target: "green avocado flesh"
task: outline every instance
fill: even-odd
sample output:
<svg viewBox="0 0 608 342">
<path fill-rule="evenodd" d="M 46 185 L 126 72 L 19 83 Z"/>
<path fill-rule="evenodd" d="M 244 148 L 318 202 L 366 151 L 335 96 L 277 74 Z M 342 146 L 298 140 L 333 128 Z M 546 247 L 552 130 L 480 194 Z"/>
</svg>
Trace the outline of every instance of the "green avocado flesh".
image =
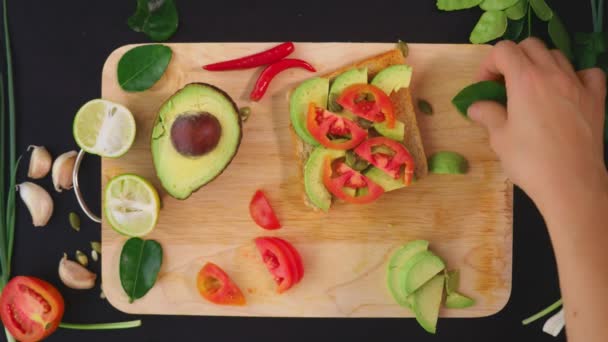
<svg viewBox="0 0 608 342">
<path fill-rule="evenodd" d="M 241 121 L 236 104 L 225 92 L 209 84 L 193 83 L 187 85 L 169 98 L 160 108 L 152 131 L 151 149 L 153 160 L 157 175 L 168 194 L 177 199 L 184 199 L 222 173 L 236 154 L 242 138 Z"/>
<path fill-rule="evenodd" d="M 390 139 L 398 141 L 403 142 L 405 137 L 405 124 L 397 119 L 393 128 L 389 128 L 386 122 L 374 123 L 373 128 L 381 135 Z"/>
<path fill-rule="evenodd" d="M 390 96 L 392 92 L 395 92 L 402 88 L 408 88 L 410 84 L 412 76 L 412 67 L 406 65 L 401 64 L 397 65 L 390 66 L 380 71 L 372 80 L 371 84 L 377 87 L 383 91 Z"/>
<path fill-rule="evenodd" d="M 332 160 L 339 158 L 345 157 L 345 151 L 329 149 L 322 147 L 316 147 L 309 157 L 304 167 L 304 181 L 306 194 L 311 203 L 320 209 L 327 212 L 331 205 L 332 199 L 332 195 L 326 188 L 323 182 L 323 168 L 326 157 L 328 157 Z"/>
<path fill-rule="evenodd" d="M 402 266 L 415 255 L 428 249 L 429 241 L 417 240 L 409 243 L 395 251 L 388 264 L 387 277 L 387 285 L 390 292 L 399 305 L 409 308 L 408 297 L 399 285 L 399 278 L 403 271 Z"/>
<path fill-rule="evenodd" d="M 452 292 L 454 293 L 451 293 L 446 296 L 445 305 L 446 308 L 451 308 L 458 309 L 472 307 L 470 306 L 474 305 L 474 300 L 470 298 L 460 294 L 456 292 Z"/>
<path fill-rule="evenodd" d="M 330 88 L 329 95 L 329 101 L 328 106 L 331 112 L 341 112 L 342 110 L 341 106 L 335 102 L 336 100 L 345 89 L 352 85 L 357 84 L 368 84 L 368 79 L 367 68 L 360 69 L 352 69 L 345 72 L 337 76 L 332 83 Z"/>
<path fill-rule="evenodd" d="M 395 190 L 405 187 L 406 185 L 404 184 L 402 179 L 395 179 L 390 176 L 385 172 L 375 167 L 370 167 L 366 172 L 365 170 L 364 175 L 370 179 L 370 180 L 379 185 L 383 188 L 385 192 L 389 192 Z"/>
<path fill-rule="evenodd" d="M 407 268 L 404 269 L 403 283 L 406 293 L 410 294 L 414 292 L 445 268 L 445 265 L 440 258 L 429 251 L 424 251 L 414 256 L 408 263 Z"/>
<path fill-rule="evenodd" d="M 444 289 L 444 274 L 440 274 L 435 276 L 425 284 L 417 291 L 413 295 L 413 301 L 412 306 L 418 322 L 427 332 L 435 334 L 436 330 L 436 327 L 439 315 L 439 311 Z"/>
<path fill-rule="evenodd" d="M 436 174 L 465 174 L 468 170 L 469 165 L 467 159 L 459 153 L 448 151 L 442 151 L 434 154 L 429 158 L 428 163 L 429 172 Z"/>
<path fill-rule="evenodd" d="M 327 103 L 329 87 L 329 79 L 316 77 L 307 80 L 302 83 L 291 93 L 289 106 L 291 123 L 298 136 L 306 143 L 310 145 L 317 146 L 319 144 L 309 132 L 307 128 L 307 116 L 309 104 L 312 102 L 318 107 L 327 108 Z"/>
</svg>

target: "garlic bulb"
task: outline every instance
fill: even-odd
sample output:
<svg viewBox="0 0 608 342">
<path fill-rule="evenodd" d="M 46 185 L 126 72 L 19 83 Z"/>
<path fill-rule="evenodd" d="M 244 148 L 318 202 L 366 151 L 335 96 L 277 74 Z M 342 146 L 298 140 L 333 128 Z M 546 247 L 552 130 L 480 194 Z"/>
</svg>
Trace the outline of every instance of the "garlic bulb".
<svg viewBox="0 0 608 342">
<path fill-rule="evenodd" d="M 52 164 L 52 158 L 50 154 L 47 149 L 43 146 L 30 145 L 27 150 L 29 151 L 32 150 L 28 172 L 28 177 L 34 179 L 40 179 L 46 176 L 49 172 L 51 168 Z"/>
<path fill-rule="evenodd" d="M 72 175 L 77 154 L 77 151 L 70 151 L 61 155 L 57 158 L 53 164 L 52 169 L 52 178 L 55 189 L 58 192 L 62 192 L 62 190 L 68 190 L 72 188 L 73 184 L 73 177 Z"/>
<path fill-rule="evenodd" d="M 67 255 L 65 253 L 59 264 L 59 268 L 58 270 L 61 281 L 68 287 L 74 289 L 89 289 L 94 287 L 97 275 L 91 272 L 86 268 L 80 264 L 74 261 L 67 259 Z"/>
<path fill-rule="evenodd" d="M 32 218 L 33 224 L 36 227 L 41 227 L 46 225 L 52 215 L 54 207 L 53 200 L 47 191 L 38 185 L 30 182 L 25 182 L 16 186 L 21 198 L 27 207 Z"/>
</svg>

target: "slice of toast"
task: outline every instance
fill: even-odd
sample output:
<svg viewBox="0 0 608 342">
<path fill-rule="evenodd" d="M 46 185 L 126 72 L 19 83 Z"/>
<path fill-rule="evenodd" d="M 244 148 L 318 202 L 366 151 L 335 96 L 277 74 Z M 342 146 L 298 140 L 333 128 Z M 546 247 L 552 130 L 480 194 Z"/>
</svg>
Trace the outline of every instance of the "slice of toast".
<svg viewBox="0 0 608 342">
<path fill-rule="evenodd" d="M 396 118 L 405 124 L 405 137 L 403 143 L 412 156 L 415 162 L 415 173 L 416 179 L 420 179 L 424 177 L 428 174 L 428 169 L 427 160 L 418 126 L 412 97 L 409 88 L 403 88 L 398 91 L 391 94 L 390 97 L 394 107 Z M 368 72 L 368 80 L 372 80 L 377 73 L 389 66 L 400 64 L 405 64 L 405 58 L 397 48 L 386 52 L 357 62 L 343 67 L 321 77 L 328 78 L 332 80 L 339 75 L 348 70 L 356 68 L 367 68 Z M 314 147 L 301 140 L 295 132 L 292 126 L 290 126 L 296 149 L 296 155 L 299 161 L 300 173 L 300 178 L 303 188 L 303 172 L 304 166 L 308 158 Z M 303 195 L 305 203 L 309 206 L 317 208 L 310 203 L 304 190 Z"/>
</svg>

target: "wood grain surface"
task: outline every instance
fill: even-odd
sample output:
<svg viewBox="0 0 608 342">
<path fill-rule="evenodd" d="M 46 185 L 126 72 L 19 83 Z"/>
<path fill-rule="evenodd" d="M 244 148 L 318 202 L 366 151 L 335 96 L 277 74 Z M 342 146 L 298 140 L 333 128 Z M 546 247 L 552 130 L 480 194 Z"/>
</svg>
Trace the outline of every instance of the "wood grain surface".
<svg viewBox="0 0 608 342">
<path fill-rule="evenodd" d="M 396 248 L 413 239 L 431 240 L 431 249 L 447 261 L 449 268 L 461 270 L 461 291 L 478 301 L 472 309 L 442 310 L 443 317 L 477 317 L 491 315 L 502 309 L 510 297 L 512 272 L 512 185 L 505 176 L 483 130 L 459 115 L 449 101 L 463 87 L 472 82 L 475 70 L 490 48 L 486 46 L 411 44 L 407 62 L 414 67 L 412 95 L 430 102 L 435 110 L 433 116 L 419 114 L 418 118 L 427 155 L 439 150 L 457 151 L 466 156 L 471 164 L 471 171 L 463 176 L 431 175 L 409 188 L 389 193 L 372 205 L 360 206 L 337 203 L 327 215 L 312 211 L 304 205 L 297 160 L 289 130 L 287 91 L 314 74 L 295 69 L 285 71 L 275 79 L 264 99 L 252 104 L 247 98 L 261 69 L 212 73 L 201 69 L 201 65 L 263 50 L 274 43 L 197 43 L 193 44 L 169 44 L 175 53 L 167 72 L 152 89 L 139 93 L 124 93 L 116 81 L 116 67 L 119 59 L 131 46 L 120 47 L 110 55 L 103 69 L 102 97 L 127 106 L 135 115 L 138 131 L 134 146 L 124 157 L 102 160 L 102 187 L 113 176 L 127 172 L 136 173 L 152 181 L 159 191 L 163 205 L 157 227 L 147 238 L 158 240 L 164 248 L 164 260 L 157 284 L 145 297 L 130 304 L 120 284 L 118 266 L 120 251 L 126 238 L 113 231 L 105 219 L 102 225 L 102 271 L 103 289 L 109 301 L 118 309 L 129 313 L 152 314 L 321 317 L 411 317 L 411 312 L 395 304 L 386 288 L 385 274 L 387 259 Z M 207 82 L 228 91 L 239 106 L 250 106 L 253 114 L 244 126 L 243 140 L 236 158 L 221 176 L 185 201 L 172 200 L 162 189 L 154 171 L 149 144 L 153 121 L 162 102 L 189 82 Z M 280 296 L 253 243 L 254 237 L 275 234 L 292 242 L 301 253 L 306 271 L 302 282 Z M 342 66 L 393 48 L 393 43 L 298 43 L 293 57 L 310 61 L 322 75 Z M 211 304 L 200 297 L 196 288 L 196 274 L 207 260 L 222 267 L 242 289 L 249 303 L 244 307 L 224 307 Z M 258 187 L 266 191 L 283 224 L 283 229 L 270 232 L 258 228 L 249 217 L 248 203 Z"/>
</svg>

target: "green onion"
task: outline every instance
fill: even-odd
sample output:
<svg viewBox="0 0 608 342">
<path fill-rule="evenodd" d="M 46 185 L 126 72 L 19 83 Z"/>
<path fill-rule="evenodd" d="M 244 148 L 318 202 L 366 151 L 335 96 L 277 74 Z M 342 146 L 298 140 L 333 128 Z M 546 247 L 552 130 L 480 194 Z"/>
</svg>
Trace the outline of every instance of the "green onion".
<svg viewBox="0 0 608 342">
<path fill-rule="evenodd" d="M 64 322 L 60 323 L 59 327 L 67 329 L 84 330 L 109 330 L 126 329 L 139 327 L 143 324 L 141 320 L 136 320 L 132 321 L 120 322 L 108 323 L 86 324 L 82 324 L 66 323 Z"/>
<path fill-rule="evenodd" d="M 535 321 L 544 317 L 560 307 L 562 304 L 562 299 L 559 299 L 559 300 L 552 304 L 548 307 L 524 320 L 522 322 L 523 325 L 527 325 Z"/>
</svg>

